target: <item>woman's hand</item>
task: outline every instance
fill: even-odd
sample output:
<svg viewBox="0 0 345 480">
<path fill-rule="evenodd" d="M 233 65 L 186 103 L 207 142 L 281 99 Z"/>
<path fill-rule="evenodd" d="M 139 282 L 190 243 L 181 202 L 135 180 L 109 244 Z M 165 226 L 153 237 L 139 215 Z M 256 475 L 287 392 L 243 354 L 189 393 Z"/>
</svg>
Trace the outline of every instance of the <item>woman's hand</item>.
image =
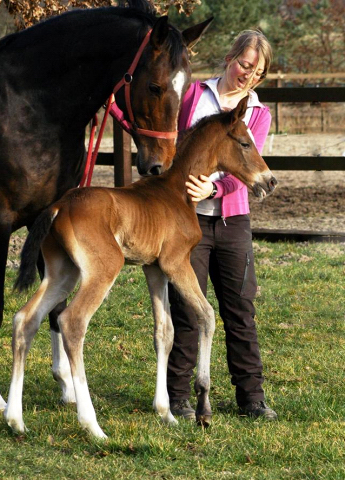
<svg viewBox="0 0 345 480">
<path fill-rule="evenodd" d="M 204 175 L 200 175 L 198 179 L 192 175 L 188 175 L 190 180 L 186 182 L 187 189 L 187 193 L 191 196 L 191 200 L 194 202 L 199 202 L 209 197 L 213 190 L 213 184 L 209 177 Z"/>
</svg>

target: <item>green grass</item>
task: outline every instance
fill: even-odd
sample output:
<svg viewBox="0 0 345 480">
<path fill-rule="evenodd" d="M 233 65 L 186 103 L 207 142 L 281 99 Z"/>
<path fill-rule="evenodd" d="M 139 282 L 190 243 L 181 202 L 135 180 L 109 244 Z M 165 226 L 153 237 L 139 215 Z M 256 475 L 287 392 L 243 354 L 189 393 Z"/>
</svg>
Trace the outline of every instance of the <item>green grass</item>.
<svg viewBox="0 0 345 480">
<path fill-rule="evenodd" d="M 345 244 L 274 244 L 255 242 L 255 253 L 260 294 L 256 299 L 258 332 L 266 379 L 265 387 L 268 403 L 279 413 L 279 423 L 270 423 L 237 418 L 234 391 L 230 383 L 225 360 L 224 334 L 221 321 L 218 316 L 212 356 L 212 379 L 211 400 L 214 412 L 213 423 L 207 431 L 183 420 L 175 427 L 164 426 L 152 410 L 155 380 L 155 356 L 153 346 L 153 324 L 150 303 L 143 274 L 139 268 L 125 267 L 111 293 L 91 321 L 85 343 L 85 360 L 90 390 L 100 425 L 110 438 L 105 442 L 98 442 L 89 437 L 79 426 L 74 406 L 63 406 L 59 404 L 60 392 L 51 375 L 49 327 L 45 321 L 35 339 L 27 361 L 23 402 L 25 423 L 30 430 L 24 435 L 14 435 L 2 419 L 0 423 L 1 454 L 0 459 L 0 478 L 17 479 L 231 479 L 242 480 L 319 479 L 340 480 L 345 479 L 345 307 L 344 296 Z M 8 269 L 6 289 L 6 317 L 0 335 L 0 392 L 7 399 L 11 370 L 11 318 L 29 296 L 12 294 L 12 286 L 16 271 Z"/>
</svg>

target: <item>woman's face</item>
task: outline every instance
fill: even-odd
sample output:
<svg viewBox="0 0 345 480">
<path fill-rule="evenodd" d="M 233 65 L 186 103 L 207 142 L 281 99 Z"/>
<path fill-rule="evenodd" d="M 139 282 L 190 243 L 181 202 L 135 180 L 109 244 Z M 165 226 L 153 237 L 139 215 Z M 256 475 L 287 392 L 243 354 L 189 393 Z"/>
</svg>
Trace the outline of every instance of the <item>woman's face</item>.
<svg viewBox="0 0 345 480">
<path fill-rule="evenodd" d="M 232 64 L 230 59 L 227 60 L 228 64 L 225 71 L 225 75 L 227 86 L 229 91 L 241 91 L 246 85 L 248 80 L 252 75 L 253 70 L 258 67 L 257 71 L 250 81 L 250 87 L 252 87 L 259 82 L 264 71 L 265 65 L 264 59 L 259 60 L 259 54 L 254 48 L 248 47 Z"/>
</svg>

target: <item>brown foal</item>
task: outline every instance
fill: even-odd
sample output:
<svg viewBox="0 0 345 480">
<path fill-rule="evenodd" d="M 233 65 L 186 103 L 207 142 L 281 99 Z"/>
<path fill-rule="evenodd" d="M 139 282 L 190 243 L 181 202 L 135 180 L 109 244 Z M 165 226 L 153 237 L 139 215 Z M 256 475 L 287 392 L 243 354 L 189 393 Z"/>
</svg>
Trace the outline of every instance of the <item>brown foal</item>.
<svg viewBox="0 0 345 480">
<path fill-rule="evenodd" d="M 167 360 L 174 340 L 167 289 L 170 281 L 195 310 L 198 318 L 200 334 L 200 351 L 195 388 L 198 402 L 196 412 L 198 424 L 208 425 L 212 416 L 209 400 L 211 343 L 214 330 L 214 312 L 202 293 L 190 262 L 190 253 L 201 237 L 194 204 L 186 193 L 185 183 L 189 175 L 211 174 L 216 171 L 230 172 L 244 182 L 261 199 L 273 191 L 277 182 L 256 149 L 242 120 L 247 103 L 243 99 L 233 112 L 218 114 L 203 120 L 187 134 L 179 146 L 172 167 L 160 176 L 144 178 L 125 188 L 107 188 L 95 187 L 71 190 L 41 215 L 30 232 L 22 254 L 22 261 L 17 286 L 22 289 L 30 285 L 35 277 L 35 260 L 41 245 L 46 267 L 45 277 L 35 294 L 15 316 L 13 335 L 13 374 L 5 417 L 11 427 L 20 433 L 25 430 L 22 414 L 22 394 L 25 359 L 32 340 L 42 320 L 53 307 L 67 297 L 79 281 L 79 287 L 72 301 L 58 318 L 65 351 L 68 357 L 78 410 L 78 418 L 82 426 L 96 437 L 106 438 L 98 423 L 88 390 L 83 361 L 83 343 L 89 321 L 101 304 L 113 284 L 125 262 L 143 266 L 151 298 L 155 323 L 154 338 L 157 357 L 157 375 L 154 408 L 166 423 L 176 422 L 170 411 L 166 382 Z"/>
</svg>

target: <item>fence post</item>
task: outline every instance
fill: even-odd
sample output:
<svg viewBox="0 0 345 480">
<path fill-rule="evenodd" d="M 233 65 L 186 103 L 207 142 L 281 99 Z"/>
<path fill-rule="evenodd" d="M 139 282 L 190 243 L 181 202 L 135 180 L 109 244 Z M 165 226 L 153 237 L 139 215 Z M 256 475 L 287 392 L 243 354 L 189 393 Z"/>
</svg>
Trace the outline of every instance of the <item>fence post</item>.
<svg viewBox="0 0 345 480">
<path fill-rule="evenodd" d="M 275 133 L 278 134 L 279 134 L 279 127 L 281 123 L 281 110 L 280 103 L 276 102 L 275 107 Z M 276 83 L 276 87 L 279 88 L 282 86 L 282 82 L 281 78 L 277 78 Z M 278 76 L 281 72 L 280 69 L 279 71 L 278 69 Z"/>
<path fill-rule="evenodd" d="M 125 132 L 115 119 L 113 123 L 114 161 L 114 183 L 115 187 L 120 187 L 128 185 L 132 182 L 132 169 L 131 140 L 131 136 L 126 132 Z"/>
</svg>

